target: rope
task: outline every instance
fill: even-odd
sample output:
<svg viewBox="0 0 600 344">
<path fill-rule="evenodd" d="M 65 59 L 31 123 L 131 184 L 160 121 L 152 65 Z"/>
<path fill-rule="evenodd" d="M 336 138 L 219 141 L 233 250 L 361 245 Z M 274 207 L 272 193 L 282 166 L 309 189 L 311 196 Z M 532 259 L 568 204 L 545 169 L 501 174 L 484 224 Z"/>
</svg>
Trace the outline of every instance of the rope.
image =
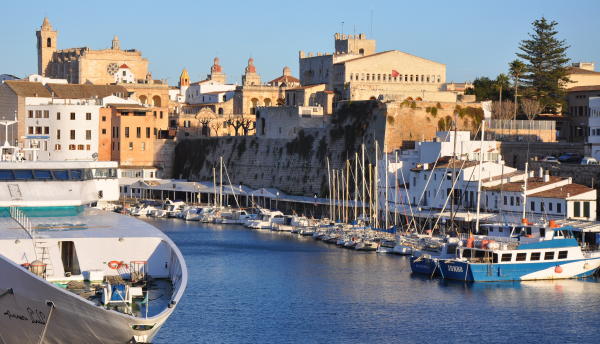
<svg viewBox="0 0 600 344">
<path fill-rule="evenodd" d="M 51 301 L 46 301 L 46 304 L 50 307 L 50 311 L 48 315 L 48 317 L 44 326 L 44 328 L 40 337 L 39 344 L 42 344 L 44 340 L 48 325 L 50 322 L 53 311 L 55 307 L 53 302 Z"/>
</svg>

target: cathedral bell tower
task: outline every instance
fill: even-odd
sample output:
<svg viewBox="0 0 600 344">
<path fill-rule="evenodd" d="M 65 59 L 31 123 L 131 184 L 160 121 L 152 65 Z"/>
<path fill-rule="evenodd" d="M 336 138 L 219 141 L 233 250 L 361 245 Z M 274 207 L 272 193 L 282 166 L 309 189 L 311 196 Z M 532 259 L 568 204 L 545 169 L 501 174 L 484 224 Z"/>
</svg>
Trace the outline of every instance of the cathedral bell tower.
<svg viewBox="0 0 600 344">
<path fill-rule="evenodd" d="M 213 62 L 213 66 L 211 66 L 211 72 L 208 76 L 208 80 L 209 79 L 221 84 L 225 84 L 226 80 L 226 77 L 222 70 L 222 66 L 219 64 L 220 62 L 218 57 L 215 57 Z"/>
<path fill-rule="evenodd" d="M 36 31 L 37 41 L 38 63 L 38 74 L 44 76 L 48 76 L 49 74 L 48 67 L 49 69 L 49 64 L 52 59 L 53 55 L 56 50 L 57 38 L 58 33 L 52 27 L 47 17 L 45 17 L 43 21 L 42 25 L 40 29 Z"/>
<path fill-rule="evenodd" d="M 260 77 L 256 71 L 256 67 L 254 65 L 254 60 L 253 58 L 249 58 L 247 67 L 245 68 L 244 75 L 242 75 L 242 83 L 244 86 L 251 85 L 260 85 L 261 81 Z"/>
</svg>

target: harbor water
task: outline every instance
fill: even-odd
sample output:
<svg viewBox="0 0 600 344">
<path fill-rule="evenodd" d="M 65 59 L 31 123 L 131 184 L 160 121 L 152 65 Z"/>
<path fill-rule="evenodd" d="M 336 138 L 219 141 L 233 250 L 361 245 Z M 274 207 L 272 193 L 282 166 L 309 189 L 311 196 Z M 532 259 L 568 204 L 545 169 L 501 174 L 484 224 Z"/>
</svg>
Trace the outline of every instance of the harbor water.
<svg viewBox="0 0 600 344">
<path fill-rule="evenodd" d="M 481 343 L 598 343 L 600 339 L 600 283 L 597 279 L 469 284 L 452 282 L 412 275 L 407 257 L 353 251 L 287 233 L 250 230 L 236 225 L 209 225 L 172 219 L 149 219 L 144 219 L 162 230 L 173 239 L 185 256 L 190 276 L 187 291 L 181 303 L 155 339 L 156 344 L 178 343 Z"/>
</svg>

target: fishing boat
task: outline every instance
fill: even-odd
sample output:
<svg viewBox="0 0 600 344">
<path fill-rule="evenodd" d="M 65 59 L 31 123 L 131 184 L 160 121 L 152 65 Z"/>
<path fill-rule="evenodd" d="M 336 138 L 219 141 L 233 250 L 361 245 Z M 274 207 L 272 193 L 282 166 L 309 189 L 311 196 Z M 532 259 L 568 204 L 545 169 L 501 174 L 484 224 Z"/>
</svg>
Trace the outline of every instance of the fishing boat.
<svg viewBox="0 0 600 344">
<path fill-rule="evenodd" d="M 441 272 L 444 278 L 449 279 L 467 281 L 484 282 L 582 278 L 593 275 L 600 266 L 600 250 L 584 250 L 573 234 L 574 228 L 569 226 L 560 227 L 551 224 L 549 229 L 545 231 L 538 237 L 531 235 L 512 237 L 501 241 L 491 240 L 482 240 L 478 244 L 471 238 L 465 247 L 458 248 L 456 258 L 440 262 Z"/>
<path fill-rule="evenodd" d="M 461 242 L 455 237 L 441 239 L 437 238 L 431 238 L 425 239 L 421 246 L 418 250 L 414 250 L 410 258 L 410 265 L 412 273 L 424 274 L 431 277 L 437 276 L 440 270 L 439 263 L 445 260 L 455 258 L 457 249 Z"/>
<path fill-rule="evenodd" d="M 146 343 L 151 341 L 179 303 L 187 284 L 187 269 L 181 252 L 166 235 L 154 227 L 133 217 L 105 211 L 92 207 L 96 202 L 118 200 L 117 164 L 113 162 L 62 162 L 0 161 L 0 213 L 0 326 L 0 343 Z"/>
</svg>

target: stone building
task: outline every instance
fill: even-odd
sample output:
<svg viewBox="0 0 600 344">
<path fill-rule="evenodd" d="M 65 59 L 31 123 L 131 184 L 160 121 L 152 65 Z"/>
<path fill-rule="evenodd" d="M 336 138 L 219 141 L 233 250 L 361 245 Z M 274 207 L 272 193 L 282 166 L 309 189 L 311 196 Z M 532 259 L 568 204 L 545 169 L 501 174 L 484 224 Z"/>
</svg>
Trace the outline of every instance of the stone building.
<svg viewBox="0 0 600 344">
<path fill-rule="evenodd" d="M 446 65 L 396 50 L 376 52 L 376 41 L 367 39 L 364 34 L 354 35 L 348 35 L 335 33 L 335 53 L 306 54 L 301 50 L 299 54 L 300 78 L 302 85 L 318 84 L 322 83 L 327 85 L 327 89 L 335 92 L 336 100 L 356 100 L 379 99 L 403 100 L 409 97 L 432 101 L 456 102 L 457 97 L 456 92 L 443 91 L 443 86 L 446 81 Z"/>
<path fill-rule="evenodd" d="M 134 49 L 125 50 L 121 49 L 119 38 L 115 35 L 109 49 L 94 50 L 87 47 L 61 49 L 57 48 L 58 31 L 54 30 L 48 19 L 44 18 L 41 28 L 36 31 L 38 59 L 38 74 L 46 77 L 67 79 L 69 83 L 79 83 L 106 84 L 115 83 L 119 67 L 126 63 L 134 80 L 146 79 L 148 72 L 148 60 L 142 57 L 141 52 Z"/>
<path fill-rule="evenodd" d="M 593 86 L 600 85 L 600 72 L 595 71 L 595 62 L 578 62 L 573 64 L 568 70 L 568 76 L 570 81 L 567 87 L 569 88 L 587 86 Z"/>
</svg>

